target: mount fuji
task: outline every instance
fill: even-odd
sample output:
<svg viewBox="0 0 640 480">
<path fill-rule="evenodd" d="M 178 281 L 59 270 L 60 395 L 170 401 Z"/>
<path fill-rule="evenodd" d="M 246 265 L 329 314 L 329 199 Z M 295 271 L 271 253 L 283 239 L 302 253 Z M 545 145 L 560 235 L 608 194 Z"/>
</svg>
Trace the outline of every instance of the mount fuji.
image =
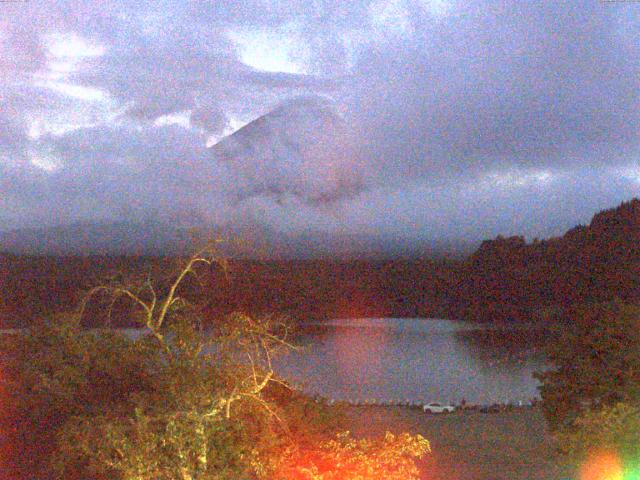
<svg viewBox="0 0 640 480">
<path fill-rule="evenodd" d="M 349 126 L 329 101 L 321 97 L 301 97 L 281 105 L 272 111 L 256 119 L 211 147 L 213 155 L 228 167 L 233 177 L 235 197 L 238 201 L 255 196 L 265 196 L 280 199 L 289 195 L 311 204 L 324 204 L 355 196 L 364 188 L 362 161 L 358 160 L 355 138 Z"/>
</svg>

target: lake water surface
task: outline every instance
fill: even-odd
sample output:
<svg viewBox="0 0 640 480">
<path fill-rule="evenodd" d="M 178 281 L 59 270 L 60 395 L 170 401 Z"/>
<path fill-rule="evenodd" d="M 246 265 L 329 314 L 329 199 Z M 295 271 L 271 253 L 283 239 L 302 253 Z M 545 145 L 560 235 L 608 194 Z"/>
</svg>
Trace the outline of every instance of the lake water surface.
<svg viewBox="0 0 640 480">
<path fill-rule="evenodd" d="M 537 387 L 538 383 L 532 376 L 533 372 L 543 370 L 546 366 L 544 357 L 531 339 L 535 337 L 531 329 L 508 329 L 507 341 L 487 342 L 486 337 L 493 327 L 485 327 L 457 321 L 430 319 L 352 319 L 338 320 L 306 326 L 296 340 L 303 348 L 277 361 L 278 371 L 291 381 L 301 385 L 306 392 L 340 400 L 358 400 L 430 402 L 439 401 L 459 403 L 463 397 L 469 404 L 488 404 L 496 402 L 526 402 L 538 396 Z"/>
<path fill-rule="evenodd" d="M 434 401 L 458 403 L 463 399 L 469 404 L 516 403 L 539 397 L 537 389 L 538 383 L 532 376 L 533 372 L 547 369 L 547 364 L 540 347 L 544 342 L 544 330 L 524 326 L 512 327 L 479 325 L 465 322 L 437 319 L 385 318 L 364 318 L 360 319 L 341 319 L 305 325 L 293 342 L 301 348 L 275 360 L 278 373 L 302 388 L 306 393 L 342 401 L 411 402 L 428 403 Z M 145 332 L 139 329 L 126 329 L 126 333 L 134 338 Z"/>
</svg>

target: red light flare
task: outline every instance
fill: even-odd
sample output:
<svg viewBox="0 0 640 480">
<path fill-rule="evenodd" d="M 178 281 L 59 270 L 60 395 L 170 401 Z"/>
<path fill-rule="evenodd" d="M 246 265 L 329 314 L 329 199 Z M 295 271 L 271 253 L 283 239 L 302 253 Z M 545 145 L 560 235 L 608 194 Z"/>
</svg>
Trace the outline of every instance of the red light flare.
<svg viewBox="0 0 640 480">
<path fill-rule="evenodd" d="M 277 469 L 274 473 L 273 480 L 311 480 L 315 478 L 313 473 L 334 472 L 339 471 L 339 465 L 331 458 L 327 455 L 322 455 L 321 451 L 301 450 L 296 451 L 291 451 L 285 455 L 285 460 Z"/>
<path fill-rule="evenodd" d="M 380 380 L 383 370 L 383 353 L 388 340 L 386 330 L 377 328 L 368 328 L 364 333 L 360 328 L 355 329 L 340 329 L 335 332 L 334 344 L 339 374 L 345 382 L 358 385 L 369 384 L 375 384 Z"/>
</svg>

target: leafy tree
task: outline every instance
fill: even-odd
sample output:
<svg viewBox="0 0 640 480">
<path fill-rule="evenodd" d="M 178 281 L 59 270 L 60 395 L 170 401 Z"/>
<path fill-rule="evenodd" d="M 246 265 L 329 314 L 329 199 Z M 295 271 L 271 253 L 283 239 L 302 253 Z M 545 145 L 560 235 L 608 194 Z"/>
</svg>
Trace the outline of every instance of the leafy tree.
<svg viewBox="0 0 640 480">
<path fill-rule="evenodd" d="M 117 278 L 90 291 L 78 315 L 46 321 L 4 340 L 2 390 L 4 410 L 0 411 L 4 444 L 16 447 L 4 453 L 11 470 L 7 477 L 30 478 L 153 480 L 240 479 L 272 478 L 287 467 L 291 472 L 291 459 L 300 458 L 301 452 L 313 452 L 313 458 L 344 457 L 353 468 L 338 475 L 340 465 L 319 470 L 326 462 L 308 464 L 320 478 L 358 478 L 362 471 L 414 473 L 413 459 L 427 451 L 422 437 L 388 437 L 382 444 L 350 441 L 344 435 L 333 442 L 323 443 L 336 425 L 327 419 L 335 413 L 293 391 L 274 373 L 272 358 L 290 347 L 288 325 L 268 317 L 256 319 L 240 313 L 232 314 L 205 331 L 200 328 L 199 305 L 183 295 L 183 283 L 191 278 L 199 281 L 198 268 L 226 265 L 218 260 L 212 244 L 185 260 L 174 276 L 159 287 L 146 277 L 137 282 Z M 109 329 L 83 330 L 80 321 L 88 303 L 101 294 L 108 313 L 120 298 L 137 305 L 136 317 L 145 330 L 137 339 Z"/>
<path fill-rule="evenodd" d="M 570 429 L 582 412 L 616 404 L 620 402 L 634 402 L 640 390 L 640 309 L 617 302 L 578 306 L 568 311 L 567 322 L 560 327 L 557 337 L 548 349 L 549 359 L 554 368 L 536 375 L 542 384 L 540 388 L 545 416 L 552 430 Z"/>
<path fill-rule="evenodd" d="M 131 406 L 127 399 L 151 386 L 148 372 L 139 367 L 144 364 L 143 351 L 131 348 L 130 340 L 114 331 L 91 332 L 80 329 L 77 317 L 60 317 L 49 321 L 42 321 L 22 333 L 3 337 L 2 360 L 0 426 L 5 454 L 4 467 L 10 469 L 10 478 L 47 477 L 48 466 L 45 461 L 55 449 L 55 435 L 71 417 L 79 415 L 92 416 L 101 411 L 114 411 Z"/>
<path fill-rule="evenodd" d="M 622 478 L 623 472 L 637 472 L 640 449 L 640 352 L 640 312 L 638 308 L 617 302 L 575 307 L 549 350 L 550 358 L 556 368 L 538 375 L 542 382 L 541 391 L 545 415 L 557 441 L 558 448 L 574 463 L 581 466 L 581 478 L 601 478 L 612 475 Z"/>
<path fill-rule="evenodd" d="M 607 406 L 597 410 L 589 410 L 584 412 L 575 420 L 573 429 L 557 432 L 557 438 L 564 452 L 575 458 L 582 460 L 592 452 L 601 451 L 614 452 L 628 462 L 633 461 L 638 461 L 640 452 L 640 406 L 621 403 L 617 403 L 611 406 Z"/>
</svg>

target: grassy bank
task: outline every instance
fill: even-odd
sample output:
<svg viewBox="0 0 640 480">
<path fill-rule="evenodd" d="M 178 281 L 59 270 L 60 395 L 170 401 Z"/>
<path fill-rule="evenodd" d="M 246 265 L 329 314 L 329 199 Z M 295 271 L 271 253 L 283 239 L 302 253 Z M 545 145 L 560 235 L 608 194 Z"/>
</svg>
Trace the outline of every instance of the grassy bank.
<svg viewBox="0 0 640 480">
<path fill-rule="evenodd" d="M 571 469 L 562 465 L 562 461 L 554 452 L 552 440 L 546 428 L 543 416 L 539 409 L 521 409 L 493 414 L 485 414 L 477 412 L 459 412 L 449 415 L 428 415 L 417 409 L 402 407 L 347 407 L 347 427 L 357 436 L 380 436 L 387 430 L 397 434 L 403 431 L 421 434 L 430 440 L 433 453 L 421 463 L 423 478 L 431 480 L 555 480 L 576 478 Z"/>
</svg>

